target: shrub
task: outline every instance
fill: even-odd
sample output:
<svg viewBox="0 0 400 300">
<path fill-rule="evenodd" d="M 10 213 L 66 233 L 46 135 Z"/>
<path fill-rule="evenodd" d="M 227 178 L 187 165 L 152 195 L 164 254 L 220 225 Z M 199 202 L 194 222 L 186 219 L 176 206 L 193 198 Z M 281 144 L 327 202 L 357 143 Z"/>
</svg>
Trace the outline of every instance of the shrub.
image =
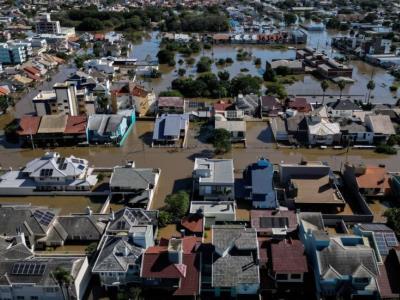
<svg viewBox="0 0 400 300">
<path fill-rule="evenodd" d="M 375 150 L 378 153 L 382 153 L 386 154 L 393 155 L 397 154 L 397 150 L 394 147 L 387 144 L 381 144 L 377 146 Z"/>
</svg>

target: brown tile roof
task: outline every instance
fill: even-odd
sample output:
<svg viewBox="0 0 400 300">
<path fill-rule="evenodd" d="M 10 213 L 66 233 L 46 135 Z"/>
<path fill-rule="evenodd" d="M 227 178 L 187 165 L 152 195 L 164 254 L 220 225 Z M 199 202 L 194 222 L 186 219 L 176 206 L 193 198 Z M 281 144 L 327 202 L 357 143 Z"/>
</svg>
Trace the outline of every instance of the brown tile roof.
<svg viewBox="0 0 400 300">
<path fill-rule="evenodd" d="M 182 256 L 182 264 L 179 265 L 171 263 L 168 258 L 168 247 L 164 245 L 166 241 L 161 241 L 162 246 L 154 246 L 147 249 L 142 258 L 142 263 L 141 276 L 145 278 L 157 278 L 174 279 L 172 278 L 180 279 L 180 285 L 174 293 L 174 295 L 188 296 L 199 294 L 199 282 L 200 274 L 199 257 L 197 253 L 196 254 L 198 241 L 196 237 L 184 237 L 182 240 L 183 251 Z"/>
<path fill-rule="evenodd" d="M 36 134 L 39 128 L 41 117 L 33 116 L 23 116 L 20 120 L 19 125 L 19 129 L 17 130 L 17 134 L 22 136 L 31 134 L 34 135 Z"/>
<path fill-rule="evenodd" d="M 184 101 L 182 97 L 159 97 L 158 100 L 158 107 L 162 107 L 166 106 L 171 107 L 183 107 L 184 105 Z"/>
<path fill-rule="evenodd" d="M 4 87 L 0 87 L 0 95 L 7 95 L 11 92 L 9 90 Z"/>
<path fill-rule="evenodd" d="M 384 189 L 390 188 L 389 179 L 386 168 L 379 167 L 373 166 L 367 166 L 364 173 L 355 177 L 359 188 L 386 188 Z"/>
<path fill-rule="evenodd" d="M 145 97 L 149 94 L 148 93 L 143 87 L 138 86 L 134 86 L 131 93 L 132 93 L 133 96 L 138 97 Z"/>
<path fill-rule="evenodd" d="M 296 213 L 293 211 L 288 210 L 288 211 L 261 210 L 260 210 L 252 210 L 250 214 L 251 223 L 251 227 L 256 229 L 258 233 L 259 232 L 271 232 L 273 228 L 269 226 L 265 226 L 263 219 L 270 219 L 273 221 L 283 218 L 287 220 L 288 226 L 287 224 L 288 231 L 292 231 L 297 229 L 297 220 Z"/>
<path fill-rule="evenodd" d="M 68 117 L 64 133 L 69 134 L 83 134 L 86 132 L 87 122 L 87 117 L 85 116 L 68 116 Z"/>
<path fill-rule="evenodd" d="M 272 268 L 274 273 L 304 273 L 308 271 L 307 260 L 304 251 L 304 246 L 299 240 L 293 240 L 289 241 L 285 240 L 278 243 L 271 244 Z"/>
<path fill-rule="evenodd" d="M 214 111 L 224 111 L 228 109 L 228 108 L 232 106 L 232 103 L 228 102 L 218 102 L 213 105 Z"/>
<path fill-rule="evenodd" d="M 181 221 L 181 226 L 193 233 L 199 233 L 203 232 L 203 217 L 199 215 L 195 214 L 191 214 L 191 215 L 184 217 Z"/>
<path fill-rule="evenodd" d="M 308 103 L 306 98 L 301 97 L 297 97 L 292 99 L 288 102 L 288 106 L 289 108 L 298 110 L 300 112 L 304 112 L 306 113 L 311 111 L 312 109 L 310 104 Z"/>
</svg>

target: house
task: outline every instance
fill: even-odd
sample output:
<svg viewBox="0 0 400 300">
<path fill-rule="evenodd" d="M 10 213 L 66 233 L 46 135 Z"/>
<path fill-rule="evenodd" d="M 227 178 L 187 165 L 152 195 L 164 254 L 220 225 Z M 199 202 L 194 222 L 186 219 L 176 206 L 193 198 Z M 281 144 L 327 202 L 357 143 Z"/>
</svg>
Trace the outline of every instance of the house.
<svg viewBox="0 0 400 300">
<path fill-rule="evenodd" d="M 135 85 L 132 90 L 132 94 L 133 100 L 134 103 L 139 117 L 144 116 L 152 112 L 153 112 L 156 99 L 155 96 L 154 92 L 146 90 L 143 86 Z"/>
<path fill-rule="evenodd" d="M 303 64 L 301 60 L 293 60 L 282 59 L 278 60 L 275 60 L 271 62 L 268 62 L 269 67 L 273 70 L 276 71 L 282 69 L 288 70 L 287 71 L 287 75 L 290 74 L 300 74 L 304 73 L 304 68 Z"/>
<path fill-rule="evenodd" d="M 373 142 L 375 144 L 386 143 L 390 136 L 395 134 L 395 130 L 390 118 L 388 115 L 366 115 L 365 118 L 365 123 L 369 130 L 374 133 Z"/>
<path fill-rule="evenodd" d="M 218 201 L 220 202 L 212 201 L 191 201 L 190 206 L 190 214 L 194 214 L 201 215 L 205 218 L 204 222 L 209 219 L 210 220 L 214 220 L 215 222 L 232 221 L 236 221 L 236 203 L 233 201 Z"/>
<path fill-rule="evenodd" d="M 88 260 L 86 257 L 35 257 L 35 258 L 23 260 L 0 260 L 0 278 L 8 278 L 0 282 L 0 297 L 3 299 L 65 299 L 66 296 L 70 299 L 82 299 L 90 280 L 90 276 Z M 53 274 L 61 267 L 70 277 L 71 281 L 68 286 L 61 286 Z"/>
<path fill-rule="evenodd" d="M 337 186 L 337 181 L 330 167 L 318 162 L 313 163 L 293 164 L 280 164 L 279 166 L 280 184 L 285 187 L 287 198 L 286 200 L 288 207 L 299 209 L 306 209 L 306 211 L 327 211 L 332 212 L 344 210 L 346 203 Z"/>
<path fill-rule="evenodd" d="M 257 295 L 260 285 L 260 278 L 258 258 L 258 243 L 256 230 L 252 228 L 247 228 L 242 225 L 212 225 L 212 244 L 215 250 L 212 254 L 211 269 L 211 286 L 214 291 L 214 295 L 218 297 L 226 295 L 233 297 L 240 295 Z M 208 265 L 203 264 L 203 271 Z"/>
<path fill-rule="evenodd" d="M 244 116 L 244 111 L 238 108 L 236 104 L 236 103 L 227 102 L 221 101 L 218 102 L 213 104 L 213 113 L 214 117 L 221 116 L 229 120 L 243 120 Z"/>
<path fill-rule="evenodd" d="M 33 144 L 32 137 L 36 135 L 38 131 L 41 119 L 42 118 L 35 116 L 26 115 L 22 116 L 19 122 L 19 126 L 17 130 L 17 134 L 20 138 L 21 142 L 24 144 L 29 144 L 30 146 Z"/>
<path fill-rule="evenodd" d="M 193 179 L 193 184 L 194 198 L 199 197 L 205 200 L 233 200 L 235 195 L 233 159 L 219 159 L 195 158 L 194 169 L 192 173 Z"/>
<path fill-rule="evenodd" d="M 278 116 L 279 113 L 282 112 L 282 105 L 278 99 L 272 96 L 261 96 L 260 99 L 260 108 L 261 116 L 264 117 L 273 117 Z"/>
<path fill-rule="evenodd" d="M 251 201 L 253 208 L 276 209 L 279 205 L 278 204 L 276 193 L 273 184 L 274 167 L 270 161 L 261 157 L 257 162 L 250 165 L 245 169 L 243 173 L 243 177 L 245 182 L 245 198 Z"/>
<path fill-rule="evenodd" d="M 374 134 L 367 129 L 365 125 L 360 122 L 354 122 L 350 120 L 343 120 L 343 122 L 340 122 L 341 139 L 343 145 L 358 144 L 372 144 Z"/>
<path fill-rule="evenodd" d="M 142 259 L 140 275 L 143 279 L 143 287 L 150 289 L 158 289 L 163 290 L 174 296 L 183 296 L 195 298 L 200 294 L 200 253 L 198 250 L 198 244 L 197 237 L 191 236 L 179 238 L 172 238 L 169 240 L 161 240 L 158 246 L 149 247 L 143 254 Z"/>
<path fill-rule="evenodd" d="M 279 117 L 271 117 L 269 120 L 269 124 L 274 138 L 276 142 L 284 142 L 289 141 L 289 137 L 287 129 L 287 124 L 286 126 L 285 120 L 278 116 Z"/>
<path fill-rule="evenodd" d="M 368 297 L 370 299 L 379 299 L 379 282 L 378 284 L 379 270 L 378 265 L 374 249 L 371 248 L 368 240 L 356 235 L 344 234 L 331 236 L 325 231 L 324 222 L 320 213 L 299 213 L 299 234 L 305 248 L 314 272 L 317 296 L 322 297 L 333 295 L 349 298 L 360 296 Z"/>
<path fill-rule="evenodd" d="M 230 140 L 232 143 L 237 142 L 244 142 L 246 139 L 246 122 L 242 120 L 229 120 L 224 117 L 221 115 L 216 115 L 215 118 L 214 128 L 217 129 L 223 129 L 229 132 L 230 134 Z"/>
<path fill-rule="evenodd" d="M 133 162 L 125 166 L 120 166 L 114 167 L 110 180 L 110 190 L 112 194 L 120 196 L 126 201 L 129 206 L 150 207 L 154 197 L 155 191 L 156 191 L 161 171 L 160 169 L 142 168 L 136 168 Z"/>
<path fill-rule="evenodd" d="M 239 94 L 236 99 L 235 103 L 238 109 L 243 111 L 244 115 L 250 116 L 254 116 L 258 113 L 259 107 L 259 96 L 255 94 L 249 94 L 245 95 Z"/>
<path fill-rule="evenodd" d="M 251 210 L 250 215 L 250 223 L 252 228 L 256 229 L 258 236 L 269 236 L 275 239 L 281 239 L 294 232 L 297 230 L 297 219 L 295 211 L 291 210 Z"/>
<path fill-rule="evenodd" d="M 308 103 L 307 99 L 303 97 L 296 97 L 289 99 L 286 104 L 288 110 L 289 109 L 294 110 L 301 113 L 308 113 L 312 111 L 312 107 L 310 103 Z"/>
<path fill-rule="evenodd" d="M 123 138 L 127 132 L 129 124 L 128 123 L 128 118 L 118 114 L 107 115 L 105 114 L 95 114 L 89 116 L 86 134 L 88 143 L 111 143 L 116 144 L 120 143 Z"/>
<path fill-rule="evenodd" d="M 308 141 L 308 128 L 306 115 L 302 113 L 298 113 L 294 115 L 286 118 L 286 124 L 288 139 L 289 143 L 294 144 L 306 144 Z"/>
<path fill-rule="evenodd" d="M 189 114 L 164 114 L 157 117 L 155 123 L 153 133 L 152 146 L 186 147 L 186 137 L 189 127 Z"/>
<path fill-rule="evenodd" d="M 92 175 L 93 169 L 89 167 L 88 161 L 84 159 L 80 159 L 73 156 L 67 157 L 61 157 L 59 153 L 53 152 L 47 152 L 44 156 L 35 159 L 27 163 L 25 167 L 17 171 L 11 171 L 7 172 L 0 177 L 0 194 L 7 195 L 29 195 L 41 191 L 55 192 L 66 191 L 74 192 L 83 191 L 90 191 L 93 186 L 97 183 L 96 175 Z"/>
<path fill-rule="evenodd" d="M 329 121 L 328 119 L 317 116 L 307 116 L 306 119 L 308 127 L 308 143 L 311 145 L 332 145 L 340 142 L 341 136 L 340 127 L 339 123 Z"/>
<path fill-rule="evenodd" d="M 82 142 L 86 140 L 86 138 L 87 116 L 84 115 L 80 116 L 68 116 L 66 126 L 65 126 L 63 138 L 65 139 L 72 140 L 76 142 Z"/>
<path fill-rule="evenodd" d="M 160 114 L 166 114 L 170 113 L 183 114 L 184 112 L 184 99 L 181 97 L 158 97 L 157 104 L 157 113 Z"/>
<path fill-rule="evenodd" d="M 270 247 L 271 267 L 269 270 L 269 276 L 273 278 L 276 285 L 276 289 L 281 292 L 283 291 L 287 295 L 297 296 L 304 294 L 304 286 L 305 276 L 308 271 L 308 265 L 304 247 L 301 241 L 292 239 L 287 239 L 276 242 L 272 242 Z"/>
<path fill-rule="evenodd" d="M 140 261 L 145 248 L 135 242 L 135 235 L 132 234 L 128 236 L 106 235 L 102 243 L 99 253 L 92 269 L 92 273 L 98 275 L 102 286 L 119 286 L 131 283 L 140 282 Z M 146 230 L 146 228 L 139 228 L 142 230 Z"/>
<path fill-rule="evenodd" d="M 115 212 L 111 211 L 110 221 L 107 227 L 106 233 L 109 235 L 128 235 L 135 232 L 135 227 L 140 226 L 144 227 L 148 226 L 152 227 L 152 232 L 151 237 L 156 237 L 158 228 L 158 214 L 159 214 L 157 210 L 146 210 L 142 208 L 133 208 L 125 207 Z M 147 239 L 147 241 L 139 242 L 140 245 L 145 242 L 148 243 L 151 241 L 145 235 L 141 237 Z"/>
<path fill-rule="evenodd" d="M 191 213 L 181 219 L 180 226 L 184 231 L 186 235 L 194 235 L 201 238 L 203 235 L 204 227 L 204 223 L 205 219 L 202 213 L 200 211 L 198 212 L 193 214 Z"/>
<path fill-rule="evenodd" d="M 386 196 L 391 193 L 390 180 L 390 176 L 385 166 L 367 166 L 362 164 L 356 165 L 349 164 L 345 164 L 345 168 L 344 172 L 347 177 L 351 182 L 355 183 L 360 193 L 365 196 Z"/>
<path fill-rule="evenodd" d="M 54 209 L 49 209 L 45 207 L 38 207 L 27 205 L 23 206 L 17 205 L 0 205 L 0 212 L 2 217 L 0 220 L 0 235 L 5 238 L 12 238 L 18 235 L 23 243 L 30 249 L 33 250 L 41 247 L 39 240 L 46 237 L 49 231 L 52 227 L 56 219 L 56 216 L 59 211 Z"/>
<path fill-rule="evenodd" d="M 331 102 L 327 104 L 328 110 L 330 114 L 331 117 L 336 118 L 351 118 L 356 111 L 362 111 L 362 109 L 356 104 L 352 101 L 348 99 L 341 100 L 339 99 L 335 102 Z"/>
</svg>

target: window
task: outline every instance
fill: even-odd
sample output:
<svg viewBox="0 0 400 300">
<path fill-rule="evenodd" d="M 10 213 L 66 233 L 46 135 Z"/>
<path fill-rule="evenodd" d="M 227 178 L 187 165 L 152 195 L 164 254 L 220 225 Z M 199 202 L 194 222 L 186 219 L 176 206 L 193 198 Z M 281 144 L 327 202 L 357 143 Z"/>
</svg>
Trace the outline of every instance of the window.
<svg viewBox="0 0 400 300">
<path fill-rule="evenodd" d="M 19 300 L 23 300 L 26 298 L 23 296 L 17 296 L 17 298 L 15 299 Z"/>
<path fill-rule="evenodd" d="M 288 280 L 288 274 L 276 274 L 276 280 Z"/>
<path fill-rule="evenodd" d="M 301 274 L 291 274 L 290 278 L 291 276 L 291 279 L 301 279 Z"/>
<path fill-rule="evenodd" d="M 37 296 L 31 296 L 30 299 L 33 300 L 39 300 L 39 297 Z"/>
</svg>

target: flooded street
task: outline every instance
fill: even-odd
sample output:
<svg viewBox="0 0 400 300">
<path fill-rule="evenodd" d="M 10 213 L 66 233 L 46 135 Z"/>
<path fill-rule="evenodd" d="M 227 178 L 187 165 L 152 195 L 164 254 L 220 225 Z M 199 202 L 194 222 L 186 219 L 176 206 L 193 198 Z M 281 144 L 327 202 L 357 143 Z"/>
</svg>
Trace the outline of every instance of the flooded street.
<svg viewBox="0 0 400 300">
<path fill-rule="evenodd" d="M 191 190 L 191 174 L 193 169 L 194 157 L 209 156 L 212 149 L 212 145 L 201 143 L 192 143 L 190 148 L 177 150 L 158 148 L 150 148 L 148 143 L 153 127 L 153 121 L 138 121 L 123 147 L 63 147 L 51 149 L 65 155 L 73 154 L 78 157 L 88 159 L 90 164 L 97 167 L 110 167 L 124 164 L 129 160 L 135 161 L 137 167 L 160 168 L 161 172 L 159 183 L 152 208 L 159 208 L 163 206 L 165 197 L 172 192 L 182 189 Z M 235 148 L 224 157 L 234 158 L 235 172 L 238 177 L 245 167 L 262 156 L 268 158 L 274 163 L 286 162 L 291 163 L 297 163 L 302 160 L 327 161 L 335 170 L 339 170 L 341 166 L 346 160 L 355 163 L 363 161 L 367 164 L 385 164 L 390 171 L 398 171 L 400 164 L 400 155 L 392 156 L 377 154 L 370 150 L 361 150 L 353 149 L 346 155 L 346 150 L 318 149 L 277 149 L 274 143 L 265 143 L 267 123 L 255 122 L 255 124 L 249 124 L 248 148 Z M 2 147 L 0 151 L 0 164 L 3 169 L 23 167 L 27 162 L 43 154 L 46 149 L 15 149 Z M 96 211 L 95 204 L 80 201 L 74 202 L 76 197 L 56 197 L 45 197 L 42 203 L 39 199 L 36 205 L 53 205 L 60 208 L 60 203 L 54 201 L 61 201 L 65 203 L 65 212 L 79 212 L 89 205 Z M 7 200 L 23 202 L 24 198 L 2 198 Z M 120 208 L 116 205 L 114 209 Z"/>
<path fill-rule="evenodd" d="M 262 45 L 214 45 L 211 50 L 203 50 L 199 53 L 191 56 L 196 61 L 193 65 L 188 65 L 182 55 L 176 54 L 175 59 L 177 63 L 175 67 L 160 66 L 160 70 L 163 74 L 161 78 L 157 79 L 138 79 L 147 87 L 154 90 L 157 93 L 170 89 L 171 81 L 179 77 L 176 71 L 180 68 L 184 68 L 186 72 L 185 76 L 197 76 L 196 69 L 196 63 L 202 56 L 208 56 L 216 61 L 221 58 L 225 59 L 229 57 L 233 59 L 235 63 L 221 67 L 212 64 L 212 72 L 216 74 L 218 71 L 227 70 L 232 78 L 241 73 L 262 76 L 265 68 L 266 61 L 270 61 L 278 59 L 295 59 L 296 50 L 292 49 L 274 49 L 274 47 Z M 353 74 L 354 84 L 347 85 L 343 92 L 343 95 L 357 95 L 361 98 L 366 97 L 367 93 L 366 86 L 372 75 L 376 85 L 375 89 L 372 93 L 373 97 L 371 103 L 395 103 L 397 98 L 400 96 L 400 90 L 396 93 L 390 92 L 389 88 L 394 81 L 394 78 L 386 70 L 372 66 L 362 61 L 353 61 L 348 62 L 354 69 Z M 291 85 L 286 85 L 287 89 L 289 95 L 305 95 L 322 94 L 319 80 L 311 75 L 305 75 L 298 81 Z M 322 32 L 308 32 L 308 45 L 325 52 L 328 56 L 333 57 L 342 56 L 340 53 L 330 47 L 330 38 L 338 34 L 333 31 L 326 31 Z M 130 56 L 143 60 L 148 56 L 155 58 L 158 52 L 160 44 L 160 39 L 157 32 L 153 32 L 150 36 L 145 39 L 139 44 L 134 46 Z M 236 56 L 240 48 L 252 54 L 253 59 L 245 61 L 237 61 Z M 339 90 L 335 84 L 331 82 L 326 94 L 332 94 L 339 95 Z M 262 63 L 259 67 L 255 66 L 253 62 L 254 58 L 260 58 Z M 185 62 L 181 65 L 177 62 L 181 59 Z M 249 69 L 244 73 L 243 69 Z"/>
</svg>

